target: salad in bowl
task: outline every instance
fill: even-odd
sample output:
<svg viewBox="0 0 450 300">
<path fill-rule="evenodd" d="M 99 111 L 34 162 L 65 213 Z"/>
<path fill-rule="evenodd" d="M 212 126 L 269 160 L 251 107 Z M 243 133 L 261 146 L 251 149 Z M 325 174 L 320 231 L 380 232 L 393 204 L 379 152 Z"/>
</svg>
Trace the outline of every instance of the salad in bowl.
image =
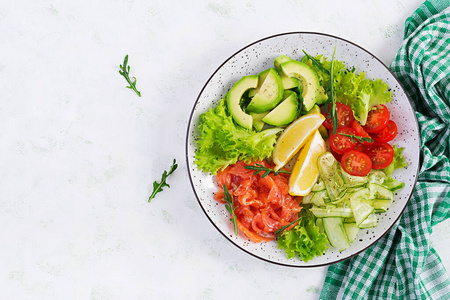
<svg viewBox="0 0 450 300">
<path fill-rule="evenodd" d="M 274 36 L 249 45 L 231 57 L 211 77 L 200 94 L 192 113 L 188 130 L 187 155 L 190 178 L 200 205 L 216 228 L 241 249 L 263 260 L 290 266 L 318 266 L 336 262 L 363 251 L 381 237 L 400 216 L 408 201 L 417 177 L 419 145 L 417 122 L 410 104 L 398 81 L 380 61 L 363 49 L 347 41 L 323 34 L 305 33 L 292 33 Z"/>
</svg>

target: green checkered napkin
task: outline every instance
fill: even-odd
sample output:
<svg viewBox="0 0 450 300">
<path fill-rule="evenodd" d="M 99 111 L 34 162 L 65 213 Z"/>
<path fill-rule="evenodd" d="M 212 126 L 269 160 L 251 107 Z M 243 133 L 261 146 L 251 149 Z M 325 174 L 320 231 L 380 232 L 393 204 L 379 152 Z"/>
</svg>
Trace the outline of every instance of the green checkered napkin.
<svg viewBox="0 0 450 300">
<path fill-rule="evenodd" d="M 387 234 L 368 250 L 357 256 L 329 267 L 320 298 L 327 299 L 450 299 L 450 281 L 446 271 L 439 257 L 429 242 L 433 226 L 450 217 L 450 0 L 444 1 L 426 1 L 406 20 L 404 41 L 395 59 L 391 65 L 391 69 L 403 85 L 411 100 L 417 116 L 421 133 L 421 150 L 422 160 L 417 184 L 409 204 L 400 219 Z"/>
</svg>

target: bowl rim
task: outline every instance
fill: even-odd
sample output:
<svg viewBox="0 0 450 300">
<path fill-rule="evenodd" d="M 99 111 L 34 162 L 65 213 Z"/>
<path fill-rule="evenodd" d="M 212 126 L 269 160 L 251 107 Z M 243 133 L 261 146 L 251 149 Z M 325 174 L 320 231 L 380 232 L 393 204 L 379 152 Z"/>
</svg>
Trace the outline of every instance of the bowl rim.
<svg viewBox="0 0 450 300">
<path fill-rule="evenodd" d="M 282 36 L 291 35 L 318 35 L 337 39 L 352 45 L 360 49 L 368 54 L 378 61 L 393 77 L 404 93 L 412 110 L 415 111 L 411 101 L 403 85 L 391 70 L 376 56 L 369 51 L 355 43 L 335 35 L 325 33 L 310 31 L 293 31 L 267 36 L 244 46 L 230 56 L 221 64 L 220 64 L 208 79 L 200 91 L 194 104 L 189 117 L 187 128 L 185 144 L 185 150 L 187 170 L 191 186 L 198 203 L 205 215 L 215 228 L 230 242 L 239 249 L 250 255 L 263 261 L 281 266 L 296 268 L 311 268 L 327 266 L 341 262 L 352 258 L 367 250 L 374 245 L 389 232 L 398 221 L 403 214 L 411 199 L 417 184 L 418 176 L 422 159 L 422 151 L 418 150 L 419 164 L 414 177 L 413 188 L 400 213 L 396 219 L 392 221 L 391 225 L 376 239 L 366 247 L 346 257 L 333 261 L 309 266 L 307 265 L 292 265 L 274 261 L 259 256 L 247 250 L 234 242 L 215 224 L 206 211 L 202 204 L 195 188 L 190 170 L 189 155 L 188 156 L 189 146 L 189 135 L 192 124 L 194 112 L 198 102 L 206 87 L 215 75 L 225 64 L 242 51 L 254 45 L 263 41 Z M 414 118 L 417 132 L 420 133 L 417 116 L 414 113 Z"/>
</svg>

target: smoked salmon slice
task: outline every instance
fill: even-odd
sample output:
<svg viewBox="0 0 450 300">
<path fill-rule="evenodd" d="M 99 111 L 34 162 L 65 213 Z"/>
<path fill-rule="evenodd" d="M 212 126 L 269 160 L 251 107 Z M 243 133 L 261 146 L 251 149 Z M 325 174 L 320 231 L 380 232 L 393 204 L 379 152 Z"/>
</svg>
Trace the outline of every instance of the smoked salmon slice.
<svg viewBox="0 0 450 300">
<path fill-rule="evenodd" d="M 272 172 L 261 179 L 261 173 L 255 175 L 253 170 L 245 169 L 245 166 L 259 164 L 272 169 L 276 166 L 266 161 L 256 161 L 248 163 L 239 160 L 238 162 L 223 169 L 218 172 L 216 178 L 219 188 L 215 195 L 215 199 L 221 203 L 225 203 L 223 185 L 225 184 L 229 192 L 233 197 L 233 204 L 235 208 L 236 222 L 240 231 L 252 241 L 258 243 L 270 241 L 276 238 L 275 231 L 282 227 L 296 220 L 301 209 L 299 205 L 301 201 L 301 197 L 294 197 L 289 194 L 289 174 L 280 173 L 275 176 Z"/>
</svg>

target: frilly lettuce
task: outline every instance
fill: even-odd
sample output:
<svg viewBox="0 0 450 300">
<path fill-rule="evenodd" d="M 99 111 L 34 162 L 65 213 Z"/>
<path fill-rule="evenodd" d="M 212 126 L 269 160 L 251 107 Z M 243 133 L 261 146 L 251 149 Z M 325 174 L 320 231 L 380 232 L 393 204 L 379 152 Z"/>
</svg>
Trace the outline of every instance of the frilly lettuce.
<svg viewBox="0 0 450 300">
<path fill-rule="evenodd" d="M 392 95 L 387 84 L 379 79 L 373 80 L 365 78 L 365 73 L 363 72 L 357 74 L 354 69 L 348 69 L 343 62 L 335 60 L 334 63 L 333 74 L 334 84 L 333 84 L 336 101 L 346 104 L 352 108 L 355 119 L 359 121 L 362 125 L 365 125 L 369 111 L 373 106 L 387 103 L 391 101 Z M 329 74 L 326 74 L 314 65 L 311 65 L 318 74 L 321 86 L 327 86 L 330 78 Z M 331 70 L 331 61 L 321 55 L 319 55 L 314 58 L 321 62 L 322 66 L 327 70 Z"/>
<path fill-rule="evenodd" d="M 407 163 L 403 154 L 402 153 L 404 149 L 404 147 L 399 147 L 396 145 L 393 146 L 394 152 L 394 158 L 392 162 L 389 166 L 381 170 L 388 176 L 390 176 L 396 168 L 397 169 L 407 167 Z"/>
<path fill-rule="evenodd" d="M 260 132 L 252 131 L 235 124 L 226 107 L 224 99 L 222 99 L 217 106 L 204 113 L 200 117 L 200 122 L 198 127 L 199 135 L 197 142 L 196 160 L 195 162 L 201 170 L 215 174 L 221 169 L 240 160 L 248 162 L 254 160 L 261 160 L 271 155 L 277 138 L 277 134 L 283 129 L 279 128 L 272 128 L 264 130 Z"/>
<path fill-rule="evenodd" d="M 283 232 L 277 241 L 278 243 L 278 248 L 284 249 L 288 258 L 292 258 L 297 255 L 301 257 L 303 261 L 307 262 L 315 257 L 323 254 L 327 249 L 328 240 L 325 234 L 320 232 L 318 227 L 315 223 L 314 215 L 306 209 L 302 209 L 301 213 L 302 218 L 295 227 L 288 231 Z"/>
</svg>

